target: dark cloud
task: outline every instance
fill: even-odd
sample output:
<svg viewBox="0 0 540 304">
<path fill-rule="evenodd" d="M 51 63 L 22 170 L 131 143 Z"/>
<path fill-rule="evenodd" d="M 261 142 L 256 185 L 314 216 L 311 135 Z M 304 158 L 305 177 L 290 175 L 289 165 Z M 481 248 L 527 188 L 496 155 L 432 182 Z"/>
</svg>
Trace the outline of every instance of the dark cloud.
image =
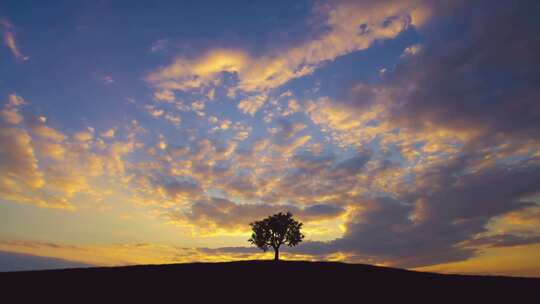
<svg viewBox="0 0 540 304">
<path fill-rule="evenodd" d="M 487 231 L 487 223 L 495 217 L 534 206 L 533 196 L 540 193 L 540 158 L 522 153 L 521 157 L 485 164 L 484 160 L 496 158 L 494 150 L 502 141 L 514 150 L 525 148 L 532 142 L 537 142 L 540 131 L 540 75 L 537 70 L 540 62 L 540 21 L 530 13 L 539 7 L 537 2 L 528 1 L 518 2 L 463 1 L 451 4 L 432 4 L 432 21 L 420 31 L 422 44 L 416 53 L 404 56 L 394 70 L 387 75 L 380 91 L 390 92 L 391 101 L 387 118 L 395 127 L 425 134 L 440 128 L 473 134 L 447 159 L 441 159 L 411 175 L 392 193 L 351 197 L 342 196 L 348 206 L 357 206 L 357 211 L 349 217 L 345 236 L 329 242 L 307 242 L 293 251 L 321 255 L 344 251 L 354 256 L 404 267 L 415 267 L 463 260 L 476 255 L 476 245 L 506 246 L 538 242 L 537 236 L 524 237 L 507 235 L 488 238 L 476 238 Z M 316 195 L 345 192 L 358 182 L 348 183 L 370 160 L 369 154 L 359 156 L 337 163 L 306 154 L 295 157 L 295 162 L 301 169 L 284 177 L 281 189 L 299 196 L 311 190 Z M 347 101 L 348 105 L 361 108 L 376 101 L 373 89 L 362 85 L 352 90 L 356 100 Z M 324 184 L 304 181 L 303 177 L 310 173 L 319 176 L 335 176 L 331 183 L 334 188 L 326 193 Z M 307 184 L 316 185 L 317 189 L 309 188 Z M 332 170 L 328 170 L 328 162 L 333 164 Z"/>
<path fill-rule="evenodd" d="M 169 182 L 163 185 L 163 189 L 164 188 L 168 196 L 174 198 L 183 195 L 194 195 L 202 193 L 202 189 L 198 183 L 194 181 L 172 181 L 174 182 Z"/>
<path fill-rule="evenodd" d="M 420 128 L 433 124 L 457 130 L 478 130 L 484 140 L 504 136 L 508 140 L 510 136 L 527 139 L 534 138 L 540 133 L 540 77 L 537 70 L 540 63 L 540 21 L 530 13 L 538 10 L 540 6 L 537 1 L 507 1 L 494 3 L 490 1 L 462 1 L 450 6 L 446 4 L 437 4 L 432 7 L 434 14 L 430 26 L 423 33 L 422 49 L 418 54 L 405 58 L 388 77 L 388 84 L 395 89 L 392 119 L 403 125 Z"/>
<path fill-rule="evenodd" d="M 249 175 L 241 175 L 231 178 L 227 184 L 226 189 L 231 190 L 239 192 L 249 197 L 253 197 L 254 192 L 256 191 L 256 187 L 254 183 L 252 181 Z"/>
<path fill-rule="evenodd" d="M 311 221 L 334 218 L 346 212 L 342 207 L 330 204 L 316 204 L 304 208 L 300 208 L 294 205 L 245 204 L 239 204 L 223 198 L 211 197 L 198 201 L 192 205 L 188 211 L 177 214 L 172 214 L 173 218 L 180 220 L 186 220 L 197 225 L 202 228 L 213 228 L 207 226 L 210 225 L 225 229 L 231 229 L 235 228 L 244 229 L 249 229 L 249 223 L 274 213 L 290 211 L 299 218 L 304 221 Z"/>
<path fill-rule="evenodd" d="M 326 169 L 332 165 L 337 157 L 333 153 L 329 154 L 321 154 L 319 155 L 315 154 L 311 151 L 303 151 L 293 156 L 292 161 L 296 170 L 305 174 L 316 174 Z"/>
<path fill-rule="evenodd" d="M 359 197 L 352 199 L 359 208 L 346 224 L 347 230 L 343 237 L 327 242 L 307 242 L 293 249 L 284 249 L 290 252 L 324 256 L 332 253 L 343 252 L 356 257 L 361 261 L 383 262 L 402 267 L 416 267 L 463 260 L 473 257 L 480 246 L 502 247 L 538 243 L 540 239 L 537 235 L 527 236 L 503 235 L 476 238 L 475 236 L 487 231 L 486 226 L 490 219 L 509 212 L 523 209 L 536 205 L 526 200 L 540 191 L 540 162 L 535 164 L 525 163 L 511 168 L 503 166 L 483 172 L 457 176 L 458 172 L 462 174 L 463 164 L 438 168 L 424 177 L 427 181 L 424 186 L 405 191 L 396 198 L 386 197 Z M 328 214 L 332 208 L 314 205 L 311 209 L 322 210 Z"/>
<path fill-rule="evenodd" d="M 339 216 L 345 211 L 342 207 L 334 205 L 328 204 L 318 204 L 309 206 L 300 211 L 299 215 L 302 217 L 305 217 L 309 219 L 314 218 L 319 218 L 317 217 L 325 218 Z"/>
<path fill-rule="evenodd" d="M 497 235 L 482 237 L 467 241 L 464 245 L 474 247 L 484 246 L 499 247 L 507 247 L 523 245 L 540 243 L 540 236 L 524 236 L 509 234 L 504 234 L 500 235 Z"/>
<path fill-rule="evenodd" d="M 70 268 L 91 267 L 95 265 L 65 260 L 64 259 L 44 257 L 18 253 L 0 251 L 0 272 L 5 271 L 14 271 L 37 270 L 51 269 Z"/>
<path fill-rule="evenodd" d="M 231 166 L 230 162 L 225 162 L 221 161 L 223 162 L 218 162 L 213 165 L 212 168 L 212 175 L 215 176 L 222 177 L 220 176 L 225 176 L 229 173 L 231 172 Z"/>
<path fill-rule="evenodd" d="M 305 126 L 294 119 L 297 115 L 272 119 L 269 136 L 253 142 L 235 147 L 234 157 L 242 162 L 242 166 L 232 163 L 211 163 L 206 161 L 227 154 L 228 145 L 207 140 L 198 141 L 189 151 L 194 156 L 192 171 L 198 175 L 219 177 L 218 187 L 230 197 L 253 201 L 249 204 L 240 204 L 224 198 L 198 196 L 187 210 L 171 215 L 177 219 L 208 229 L 249 229 L 250 222 L 280 211 L 290 211 L 304 222 L 335 218 L 349 210 L 343 236 L 328 242 L 307 241 L 286 251 L 323 257 L 340 251 L 355 261 L 383 263 L 403 267 L 414 267 L 461 261 L 475 256 L 481 247 L 492 246 L 497 247 L 536 243 L 540 240 L 537 235 L 518 235 L 504 234 L 486 237 L 488 223 L 496 217 L 536 206 L 532 197 L 540 192 L 540 158 L 529 152 L 508 158 L 497 155 L 503 150 L 527 150 L 529 146 L 539 149 L 540 118 L 540 20 L 533 15 L 540 7 L 538 1 L 428 1 L 431 20 L 416 30 L 420 38 L 400 57 L 397 66 L 388 67 L 379 84 L 354 84 L 333 113 L 325 98 L 321 112 L 306 111 L 321 117 L 311 120 L 337 132 L 347 132 L 347 143 L 357 141 L 372 150 L 348 151 L 345 159 L 334 153 L 320 153 L 295 146 L 301 134 L 310 135 L 310 143 L 317 140 L 315 134 L 302 130 Z M 208 253 L 225 252 L 247 254 L 258 252 L 256 248 L 229 247 L 203 250 Z M 167 192 L 200 191 L 191 185 L 172 183 Z M 462 135 L 446 149 L 438 145 L 441 137 L 452 138 L 453 133 Z M 414 160 L 399 158 L 405 148 L 421 156 Z M 431 154 L 422 149 L 430 140 L 434 142 Z M 185 149 L 175 149 L 170 155 L 186 156 Z M 268 154 L 285 157 L 282 164 Z M 264 157 L 264 164 L 257 163 L 257 157 Z"/>
<path fill-rule="evenodd" d="M 310 183 L 318 179 L 322 179 L 326 182 L 332 183 L 332 187 L 337 187 L 341 184 L 346 184 L 347 180 L 353 179 L 355 175 L 361 173 L 367 163 L 371 158 L 371 151 L 359 151 L 350 157 L 342 160 L 337 159 L 334 154 L 315 154 L 310 151 L 304 151 L 292 157 L 293 166 L 283 181 L 283 187 L 287 189 L 287 186 L 294 187 L 307 187 L 303 182 Z M 309 191 L 317 191 L 314 186 L 323 186 L 318 184 L 314 184 Z"/>
<path fill-rule="evenodd" d="M 327 243 L 316 243 L 296 249 L 305 253 L 320 254 L 328 254 L 334 252 L 346 252 L 372 258 L 380 262 L 387 262 L 397 266 L 414 267 L 462 260 L 473 256 L 476 251 L 470 246 L 460 246 L 461 242 L 466 242 L 478 234 L 486 231 L 486 225 L 491 218 L 512 211 L 534 206 L 533 202 L 527 202 L 527 198 L 540 191 L 540 164 L 527 162 L 511 168 L 504 166 L 478 173 L 463 174 L 463 164 L 437 168 L 423 177 L 426 181 L 423 186 L 409 190 L 405 190 L 395 198 L 386 197 L 366 198 L 358 197 L 356 203 L 360 208 L 358 212 L 350 217 L 350 221 L 346 225 L 348 230 L 343 237 Z M 513 240 L 530 243 L 537 238 Z"/>
<path fill-rule="evenodd" d="M 294 127 L 294 122 L 289 119 L 281 117 L 276 120 L 278 126 L 279 132 L 279 133 L 275 135 L 279 138 L 279 137 L 287 139 L 292 137 L 295 133 L 296 131 Z"/>
<path fill-rule="evenodd" d="M 462 219 L 487 219 L 500 214 L 534 205 L 534 203 L 526 200 L 540 191 L 540 168 L 539 159 L 535 158 L 510 165 L 502 165 L 474 173 L 465 173 L 470 165 L 464 161 L 455 161 L 459 164 L 452 163 L 434 168 L 418 177 L 422 184 L 414 191 L 405 195 L 408 199 L 417 201 L 422 199 L 430 202 L 424 206 L 424 221 L 434 222 Z"/>
<path fill-rule="evenodd" d="M 353 176 L 361 172 L 365 165 L 371 158 L 371 153 L 367 152 L 359 153 L 352 157 L 342 161 L 336 164 L 332 171 L 333 171 L 333 175 Z"/>
</svg>

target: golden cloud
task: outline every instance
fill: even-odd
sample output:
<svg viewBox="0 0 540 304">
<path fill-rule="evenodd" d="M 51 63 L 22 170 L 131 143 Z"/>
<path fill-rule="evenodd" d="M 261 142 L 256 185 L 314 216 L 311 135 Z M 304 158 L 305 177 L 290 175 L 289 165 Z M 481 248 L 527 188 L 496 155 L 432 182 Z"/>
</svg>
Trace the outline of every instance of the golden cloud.
<svg viewBox="0 0 540 304">
<path fill-rule="evenodd" d="M 352 2 L 337 5 L 329 12 L 327 23 L 329 30 L 316 39 L 275 54 L 268 54 L 258 57 L 253 57 L 244 51 L 235 49 L 213 49 L 197 58 L 177 58 L 171 65 L 163 67 L 147 76 L 147 81 L 158 89 L 155 95 L 157 99 L 171 100 L 172 91 L 198 89 L 219 84 L 222 72 L 236 73 L 240 81 L 228 91 L 230 96 L 235 96 L 237 91 L 246 92 L 251 96 L 240 101 L 239 108 L 245 113 L 254 115 L 266 101 L 268 92 L 282 85 L 290 80 L 310 74 L 322 64 L 343 55 L 368 48 L 376 40 L 394 38 L 410 24 L 410 15 L 414 13 L 413 24 L 418 25 L 427 19 L 428 14 L 417 3 L 399 2 L 379 2 L 368 4 Z"/>
</svg>

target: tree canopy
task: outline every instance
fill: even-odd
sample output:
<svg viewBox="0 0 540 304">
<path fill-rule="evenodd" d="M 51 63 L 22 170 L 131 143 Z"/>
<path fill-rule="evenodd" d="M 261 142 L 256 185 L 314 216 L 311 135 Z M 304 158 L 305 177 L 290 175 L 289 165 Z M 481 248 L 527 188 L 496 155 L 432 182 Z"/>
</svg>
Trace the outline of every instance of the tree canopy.
<svg viewBox="0 0 540 304">
<path fill-rule="evenodd" d="M 295 220 L 290 212 L 284 213 L 280 212 L 259 221 L 256 221 L 250 224 L 253 232 L 251 237 L 248 241 L 256 246 L 266 252 L 270 247 L 274 249 L 275 253 L 275 261 L 279 260 L 279 247 L 284 244 L 290 247 L 295 246 L 301 242 L 304 236 L 301 232 L 301 228 L 303 224 Z"/>
</svg>

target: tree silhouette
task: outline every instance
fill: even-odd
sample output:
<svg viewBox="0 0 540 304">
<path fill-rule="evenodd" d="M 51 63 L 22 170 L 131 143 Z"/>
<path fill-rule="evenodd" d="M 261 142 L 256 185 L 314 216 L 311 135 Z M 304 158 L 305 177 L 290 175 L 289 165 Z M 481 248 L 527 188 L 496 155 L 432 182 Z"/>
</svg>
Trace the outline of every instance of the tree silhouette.
<svg viewBox="0 0 540 304">
<path fill-rule="evenodd" d="M 275 250 L 275 261 L 279 261 L 279 249 L 281 245 L 285 244 L 290 247 L 295 246 L 301 242 L 304 237 L 300 230 L 303 224 L 295 220 L 290 212 L 284 213 L 280 212 L 259 221 L 256 221 L 250 224 L 252 228 L 253 232 L 251 237 L 248 241 L 256 246 L 266 252 L 270 246 Z"/>
</svg>

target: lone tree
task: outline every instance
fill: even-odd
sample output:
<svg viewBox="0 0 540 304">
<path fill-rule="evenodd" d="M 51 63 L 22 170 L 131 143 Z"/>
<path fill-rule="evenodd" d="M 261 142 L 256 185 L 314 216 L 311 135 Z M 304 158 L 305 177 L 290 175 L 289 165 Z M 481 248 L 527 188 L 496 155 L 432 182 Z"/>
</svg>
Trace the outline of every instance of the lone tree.
<svg viewBox="0 0 540 304">
<path fill-rule="evenodd" d="M 295 246 L 301 242 L 304 237 L 300 230 L 303 224 L 295 220 L 290 212 L 284 213 L 280 212 L 262 220 L 253 222 L 250 225 L 253 231 L 251 238 L 248 241 L 256 246 L 266 252 L 270 246 L 275 250 L 275 261 L 279 261 L 279 249 L 282 244 L 285 244 L 290 247 Z"/>
</svg>

